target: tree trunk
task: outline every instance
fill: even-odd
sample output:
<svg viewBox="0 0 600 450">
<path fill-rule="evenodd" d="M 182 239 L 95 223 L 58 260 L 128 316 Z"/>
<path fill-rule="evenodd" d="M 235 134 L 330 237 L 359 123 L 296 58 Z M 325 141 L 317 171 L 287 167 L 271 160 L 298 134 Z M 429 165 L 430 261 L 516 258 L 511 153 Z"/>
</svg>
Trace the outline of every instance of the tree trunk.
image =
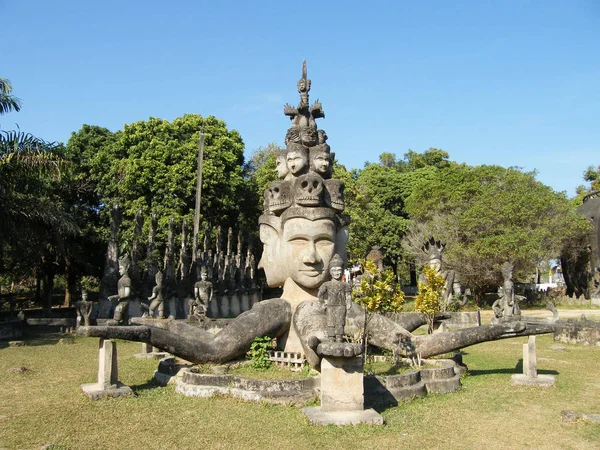
<svg viewBox="0 0 600 450">
<path fill-rule="evenodd" d="M 410 266 L 410 285 L 413 286 L 417 286 L 418 282 L 417 281 L 417 274 L 416 270 L 415 263 L 414 261 L 411 261 Z"/>
</svg>

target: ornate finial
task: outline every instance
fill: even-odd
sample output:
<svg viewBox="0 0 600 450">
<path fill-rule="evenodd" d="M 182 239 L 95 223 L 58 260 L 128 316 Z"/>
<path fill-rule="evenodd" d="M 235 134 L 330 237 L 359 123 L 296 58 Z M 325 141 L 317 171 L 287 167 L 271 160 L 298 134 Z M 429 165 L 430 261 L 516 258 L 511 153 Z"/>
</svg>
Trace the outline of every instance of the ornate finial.
<svg viewBox="0 0 600 450">
<path fill-rule="evenodd" d="M 501 267 L 501 271 L 505 279 L 510 279 L 512 278 L 511 274 L 512 274 L 514 268 L 513 264 L 507 261 L 508 262 L 503 263 Z"/>
<path fill-rule="evenodd" d="M 128 255 L 126 254 L 125 253 L 118 261 L 120 266 L 126 268 L 127 271 L 130 267 L 131 261 Z"/>
<path fill-rule="evenodd" d="M 330 269 L 334 267 L 342 267 L 343 269 L 344 263 L 344 262 L 340 255 L 336 253 L 331 259 L 330 262 L 329 267 Z"/>
</svg>

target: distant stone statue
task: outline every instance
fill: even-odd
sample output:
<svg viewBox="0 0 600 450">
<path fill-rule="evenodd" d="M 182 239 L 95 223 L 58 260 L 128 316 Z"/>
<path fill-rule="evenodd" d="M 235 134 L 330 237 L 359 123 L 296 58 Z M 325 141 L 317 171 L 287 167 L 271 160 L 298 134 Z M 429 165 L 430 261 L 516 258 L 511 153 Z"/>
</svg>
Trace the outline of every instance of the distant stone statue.
<svg viewBox="0 0 600 450">
<path fill-rule="evenodd" d="M 153 289 L 152 294 L 148 299 L 151 303 L 148 308 L 148 312 L 144 313 L 144 317 L 154 317 L 155 312 L 158 307 L 158 318 L 160 319 L 164 318 L 164 294 L 163 277 L 163 273 L 160 271 L 156 273 L 155 278 L 156 284 Z"/>
<path fill-rule="evenodd" d="M 82 290 L 81 297 L 82 295 L 82 300 L 76 303 L 77 321 L 77 326 L 83 326 L 81 325 L 89 326 L 91 322 L 90 323 L 90 318 L 92 311 L 93 307 L 93 303 L 90 301 L 88 301 L 88 293 L 86 290 Z"/>
<path fill-rule="evenodd" d="M 332 280 L 323 283 L 319 289 L 318 294 L 318 298 L 325 308 L 327 325 L 327 335 L 330 341 L 343 342 L 344 330 L 346 318 L 346 313 L 352 300 L 350 284 L 341 280 L 343 271 L 343 262 L 340 256 L 336 254 L 330 261 L 329 270 Z"/>
<path fill-rule="evenodd" d="M 208 275 L 206 267 L 203 266 L 201 270 L 201 280 L 195 283 L 194 288 L 194 299 L 189 301 L 190 308 L 189 315 L 197 318 L 203 320 L 205 319 L 209 302 L 212 301 L 214 291 L 212 282 L 208 281 Z"/>
<path fill-rule="evenodd" d="M 131 280 L 128 273 L 130 268 L 131 263 L 129 257 L 126 255 L 119 259 L 119 273 L 121 276 L 117 284 L 117 295 L 112 295 L 107 298 L 112 302 L 118 302 L 118 303 L 114 311 L 113 320 L 117 322 L 117 324 L 127 324 L 129 317 L 128 312 L 129 300 L 132 293 L 131 288 Z"/>
<path fill-rule="evenodd" d="M 512 280 L 514 267 L 510 262 L 505 262 L 502 266 L 502 272 L 504 280 L 503 285 L 499 290 L 500 298 L 496 300 L 492 306 L 494 313 L 493 323 L 497 323 L 509 321 L 520 320 L 521 314 L 518 304 L 518 299 L 523 297 L 515 295 L 514 288 L 514 284 Z"/>
</svg>

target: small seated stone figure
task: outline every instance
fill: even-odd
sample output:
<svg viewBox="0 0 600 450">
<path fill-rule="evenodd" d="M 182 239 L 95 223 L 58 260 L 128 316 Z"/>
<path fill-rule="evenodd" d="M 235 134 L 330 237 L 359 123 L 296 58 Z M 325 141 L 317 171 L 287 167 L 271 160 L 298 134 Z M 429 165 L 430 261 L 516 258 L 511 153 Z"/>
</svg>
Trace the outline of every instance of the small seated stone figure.
<svg viewBox="0 0 600 450">
<path fill-rule="evenodd" d="M 121 277 L 118 282 L 117 287 L 118 294 L 107 297 L 112 302 L 118 302 L 118 303 L 114 311 L 113 320 L 117 322 L 117 324 L 127 324 L 129 318 L 128 309 L 131 292 L 131 280 L 128 274 L 130 266 L 130 258 L 126 255 L 119 259 L 119 273 Z"/>
<path fill-rule="evenodd" d="M 351 288 L 349 284 L 341 280 L 343 271 L 343 261 L 337 253 L 330 261 L 329 270 L 332 280 L 322 284 L 318 292 L 318 299 L 323 305 L 326 312 L 327 330 L 327 336 L 330 341 L 343 342 L 345 322 L 347 309 L 352 300 L 351 295 Z"/>
<path fill-rule="evenodd" d="M 164 318 L 164 292 L 163 279 L 164 277 L 162 272 L 158 271 L 155 276 L 156 286 L 153 288 L 152 295 L 147 299 L 152 302 L 148 308 L 148 312 L 143 315 L 145 317 L 154 317 L 155 312 L 158 307 L 158 318 L 160 319 Z"/>
<path fill-rule="evenodd" d="M 205 266 L 203 266 L 201 270 L 201 280 L 195 283 L 194 288 L 194 298 L 189 301 L 190 310 L 189 313 L 190 317 L 195 317 L 203 322 L 206 318 L 206 314 L 209 302 L 212 301 L 214 291 L 212 282 L 208 281 L 208 274 Z"/>
<path fill-rule="evenodd" d="M 492 306 L 494 313 L 493 323 L 497 323 L 511 321 L 518 321 L 521 317 L 521 313 L 518 304 L 518 298 L 521 296 L 516 296 L 514 290 L 514 284 L 512 280 L 513 274 L 513 265 L 506 261 L 502 266 L 502 272 L 504 279 L 503 285 L 499 290 L 500 298 L 496 300 Z"/>
</svg>

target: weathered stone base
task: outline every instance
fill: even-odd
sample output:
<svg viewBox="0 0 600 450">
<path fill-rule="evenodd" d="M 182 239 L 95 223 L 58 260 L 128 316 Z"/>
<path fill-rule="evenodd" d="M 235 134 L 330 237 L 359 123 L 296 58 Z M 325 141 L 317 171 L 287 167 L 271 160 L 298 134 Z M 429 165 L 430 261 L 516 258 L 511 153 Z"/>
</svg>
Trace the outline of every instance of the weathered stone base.
<svg viewBox="0 0 600 450">
<path fill-rule="evenodd" d="M 537 377 L 530 377 L 526 375 L 522 374 L 515 374 L 511 376 L 511 384 L 516 385 L 532 386 L 541 387 L 551 387 L 555 385 L 555 376 L 551 375 L 539 375 L 539 373 Z"/>
<path fill-rule="evenodd" d="M 104 387 L 97 383 L 82 384 L 81 387 L 85 395 L 92 400 L 96 400 L 105 397 L 123 397 L 128 396 L 134 394 L 130 387 L 122 384 L 120 382 L 113 386 L 107 389 L 103 388 Z"/>
<path fill-rule="evenodd" d="M 319 425 L 326 425 L 331 424 L 341 426 L 357 425 L 362 424 L 373 426 L 378 425 L 383 425 L 384 421 L 382 416 L 377 413 L 374 409 L 370 409 L 350 411 L 335 411 L 323 412 L 320 407 L 309 407 L 302 410 L 303 414 L 307 416 L 309 423 Z"/>
<path fill-rule="evenodd" d="M 319 377 L 294 380 L 255 380 L 233 375 L 201 374 L 195 373 L 189 369 L 183 369 L 181 378 L 176 381 L 176 392 L 189 397 L 211 397 L 217 395 L 226 395 L 248 401 L 264 401 L 277 404 L 303 404 L 315 398 L 318 392 Z"/>
<path fill-rule="evenodd" d="M 142 353 L 134 354 L 134 357 L 140 359 L 145 359 L 149 358 L 158 359 L 160 360 L 171 356 L 172 355 L 166 352 L 150 352 L 148 353 Z"/>
</svg>

